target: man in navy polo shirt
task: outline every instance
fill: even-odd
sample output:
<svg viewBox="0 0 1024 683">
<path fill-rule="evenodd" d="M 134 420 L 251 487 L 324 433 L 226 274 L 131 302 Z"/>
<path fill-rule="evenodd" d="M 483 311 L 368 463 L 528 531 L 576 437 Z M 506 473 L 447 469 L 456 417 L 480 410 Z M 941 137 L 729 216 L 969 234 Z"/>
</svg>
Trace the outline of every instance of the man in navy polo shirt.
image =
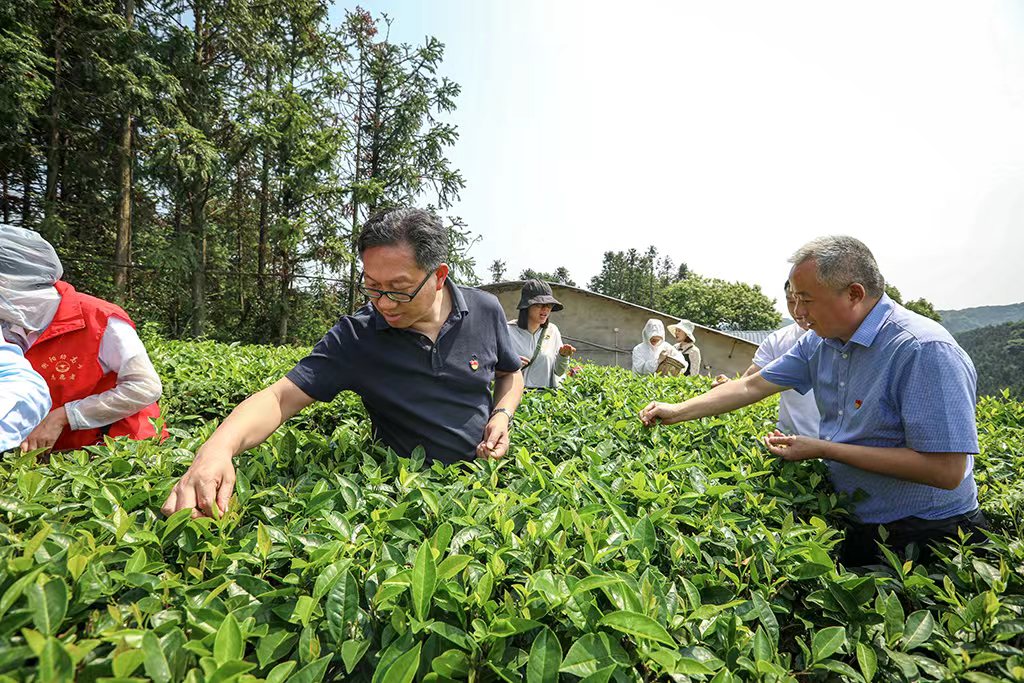
<svg viewBox="0 0 1024 683">
<path fill-rule="evenodd" d="M 787 460 L 825 459 L 836 490 L 854 495 L 853 512 L 858 522 L 846 535 L 841 560 L 849 566 L 868 564 L 877 559 L 880 524 L 888 530 L 887 544 L 900 550 L 913 541 L 926 553 L 925 544 L 966 530 L 982 541 L 979 529 L 988 526 L 979 508 L 973 472 L 974 455 L 979 452 L 975 418 L 976 372 L 969 357 L 942 326 L 893 302 L 884 292 L 884 280 L 869 249 L 852 237 L 825 237 L 805 245 L 791 258 L 790 289 L 796 300 L 795 314 L 808 322 L 810 330 L 785 354 L 754 374 L 720 386 L 701 396 L 679 404 L 651 403 L 640 413 L 644 425 L 669 424 L 732 411 L 790 387 L 803 394 L 813 389 L 820 412 L 819 438 L 773 434 L 764 439 L 770 452 Z"/>
<path fill-rule="evenodd" d="M 454 285 L 447 276 L 448 232 L 437 217 L 421 209 L 398 209 L 373 217 L 365 224 L 358 245 L 364 268 L 361 292 L 371 301 L 352 315 L 344 316 L 284 378 L 242 402 L 197 452 L 193 464 L 171 492 L 162 509 L 166 515 L 191 507 L 197 515 L 211 515 L 213 503 L 226 510 L 236 479 L 231 458 L 265 440 L 283 422 L 316 400 L 331 401 L 342 389 L 359 393 L 372 422 L 374 436 L 403 456 L 422 444 L 428 459 L 450 463 L 475 457 L 500 458 L 507 452 L 509 424 L 522 396 L 523 384 L 519 358 L 511 343 L 503 310 L 494 295 Z"/>
</svg>

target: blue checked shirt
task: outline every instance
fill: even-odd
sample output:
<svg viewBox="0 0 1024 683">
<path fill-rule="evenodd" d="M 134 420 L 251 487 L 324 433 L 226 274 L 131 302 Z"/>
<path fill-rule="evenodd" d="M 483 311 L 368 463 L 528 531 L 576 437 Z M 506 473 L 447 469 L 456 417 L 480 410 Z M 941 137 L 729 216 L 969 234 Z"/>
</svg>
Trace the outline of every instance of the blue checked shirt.
<svg viewBox="0 0 1024 683">
<path fill-rule="evenodd" d="M 930 520 L 941 519 L 973 511 L 978 506 L 976 485 L 973 475 L 974 454 L 979 452 L 975 415 L 976 393 L 976 371 L 969 357 L 940 324 L 907 310 L 884 295 L 845 345 L 839 339 L 824 339 L 810 331 L 790 351 L 761 370 L 762 377 L 773 384 L 793 388 L 802 394 L 812 389 L 821 415 L 819 437 L 829 441 L 876 447 L 908 448 L 925 453 L 968 453 L 964 476 L 957 489 L 947 490 L 884 476 L 832 461 L 827 462 L 835 489 L 852 495 L 859 490 L 867 496 L 855 499 L 853 513 L 864 523 L 885 523 L 911 516 Z"/>
<path fill-rule="evenodd" d="M 22 442 L 49 412 L 51 401 L 48 388 L 43 378 L 33 370 L 18 346 L 6 342 L 0 336 L 0 453 L 19 446 Z"/>
</svg>

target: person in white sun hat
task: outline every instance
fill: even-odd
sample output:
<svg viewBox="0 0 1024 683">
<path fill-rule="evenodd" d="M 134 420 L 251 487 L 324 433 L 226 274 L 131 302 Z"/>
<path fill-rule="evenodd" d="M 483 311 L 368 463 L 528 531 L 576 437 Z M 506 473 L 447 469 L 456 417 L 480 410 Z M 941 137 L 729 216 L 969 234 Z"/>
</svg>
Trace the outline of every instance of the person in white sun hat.
<svg viewBox="0 0 1024 683">
<path fill-rule="evenodd" d="M 668 325 L 667 331 L 677 342 L 673 345 L 687 361 L 687 369 L 683 374 L 690 376 L 699 375 L 701 370 L 701 350 L 696 346 L 694 333 L 695 325 L 691 321 L 684 319 L 677 323 Z"/>
</svg>

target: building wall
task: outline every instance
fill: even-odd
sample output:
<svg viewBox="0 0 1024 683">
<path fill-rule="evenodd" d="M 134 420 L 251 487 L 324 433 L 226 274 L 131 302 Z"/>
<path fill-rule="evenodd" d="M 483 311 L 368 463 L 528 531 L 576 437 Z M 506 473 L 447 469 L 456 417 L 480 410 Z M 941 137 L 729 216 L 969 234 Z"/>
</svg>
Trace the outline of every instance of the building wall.
<svg viewBox="0 0 1024 683">
<path fill-rule="evenodd" d="M 677 322 L 677 318 L 654 313 L 644 308 L 573 288 L 552 285 L 553 294 L 564 306 L 564 310 L 552 314 L 551 319 L 558 326 L 565 341 L 576 346 L 578 358 L 603 365 L 618 365 L 630 369 L 632 347 L 641 342 L 643 326 L 652 317 L 662 320 L 665 326 Z M 698 326 L 695 332 L 695 340 L 702 353 L 702 365 L 701 374 L 713 376 L 720 373 L 732 376 L 743 372 L 750 366 L 757 345 L 730 337 L 715 330 Z M 516 307 L 520 296 L 520 283 L 508 283 L 481 287 L 497 296 L 509 320 L 514 320 L 518 314 Z"/>
</svg>

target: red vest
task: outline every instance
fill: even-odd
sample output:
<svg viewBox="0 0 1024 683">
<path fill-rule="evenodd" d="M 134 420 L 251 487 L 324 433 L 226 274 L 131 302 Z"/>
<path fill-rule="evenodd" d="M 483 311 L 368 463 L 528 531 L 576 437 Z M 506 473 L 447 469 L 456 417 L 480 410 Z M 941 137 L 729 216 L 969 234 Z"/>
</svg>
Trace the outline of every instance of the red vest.
<svg viewBox="0 0 1024 683">
<path fill-rule="evenodd" d="M 71 285 L 59 280 L 54 285 L 62 298 L 53 320 L 25 355 L 35 370 L 43 376 L 49 387 L 53 408 L 58 408 L 69 402 L 107 391 L 116 385 L 117 376 L 115 372 L 104 373 L 99 361 L 100 344 L 110 317 L 116 317 L 135 326 L 124 310 L 113 304 L 94 297 L 78 293 Z M 102 428 L 73 431 L 67 426 L 53 447 L 54 450 L 71 450 L 102 443 L 104 434 L 141 439 L 153 437 L 156 432 L 149 419 L 159 417 L 159 405 L 155 403 L 134 414 Z M 160 438 L 166 438 L 167 433 L 165 428 Z"/>
</svg>

